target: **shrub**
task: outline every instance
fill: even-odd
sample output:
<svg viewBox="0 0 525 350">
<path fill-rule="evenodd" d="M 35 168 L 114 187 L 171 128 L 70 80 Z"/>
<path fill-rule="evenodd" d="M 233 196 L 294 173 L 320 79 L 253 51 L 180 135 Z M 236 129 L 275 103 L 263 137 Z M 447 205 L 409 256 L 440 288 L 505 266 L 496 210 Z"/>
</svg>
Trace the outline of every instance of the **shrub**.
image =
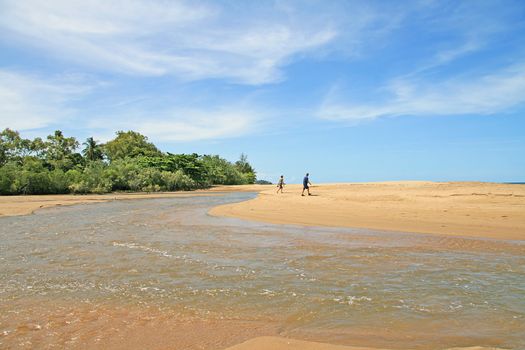
<svg viewBox="0 0 525 350">
<path fill-rule="evenodd" d="M 164 189 L 168 191 L 186 190 L 190 190 L 195 188 L 196 186 L 195 182 L 181 170 L 179 170 L 173 173 L 165 171 L 161 173 L 162 180 L 164 185 Z"/>
</svg>

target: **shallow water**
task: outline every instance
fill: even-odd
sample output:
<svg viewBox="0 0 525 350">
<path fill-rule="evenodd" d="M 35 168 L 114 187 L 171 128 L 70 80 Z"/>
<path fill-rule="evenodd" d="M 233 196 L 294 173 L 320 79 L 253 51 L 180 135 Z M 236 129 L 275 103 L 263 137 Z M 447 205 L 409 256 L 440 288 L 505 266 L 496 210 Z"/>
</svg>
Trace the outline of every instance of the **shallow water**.
<svg viewBox="0 0 525 350">
<path fill-rule="evenodd" d="M 250 223 L 232 219 L 210 217 L 205 213 L 214 205 L 252 198 L 254 194 L 229 194 L 223 197 L 200 197 L 123 201 L 47 209 L 30 216 L 0 218 L 0 348 L 118 348 L 152 346 L 145 338 L 157 339 L 154 346 L 181 349 L 219 349 L 255 335 L 274 334 L 344 344 L 399 348 L 443 349 L 447 347 L 476 345 L 518 349 L 525 347 L 525 244 L 521 242 L 474 239 L 348 229 L 318 228 Z M 141 332 L 142 345 L 132 340 Z"/>
</svg>

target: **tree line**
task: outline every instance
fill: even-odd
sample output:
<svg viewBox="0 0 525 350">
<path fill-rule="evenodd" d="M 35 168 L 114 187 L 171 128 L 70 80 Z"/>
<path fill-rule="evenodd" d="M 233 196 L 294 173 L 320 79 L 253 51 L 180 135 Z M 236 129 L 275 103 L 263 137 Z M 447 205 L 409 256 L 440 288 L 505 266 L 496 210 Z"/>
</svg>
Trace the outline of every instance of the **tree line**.
<svg viewBox="0 0 525 350">
<path fill-rule="evenodd" d="M 175 154 L 161 151 L 143 135 L 134 131 L 118 131 L 115 138 L 101 145 L 91 137 L 81 144 L 73 137 L 66 137 L 59 129 L 45 139 L 37 137 L 31 140 L 22 138 L 18 132 L 7 128 L 0 133 L 0 194 L 5 195 L 28 194 L 99 193 L 105 193 L 115 191 L 143 191 L 147 192 L 189 190 L 204 188 L 215 185 L 253 184 L 256 180 L 256 173 L 243 153 L 235 164 L 217 155 Z"/>
</svg>

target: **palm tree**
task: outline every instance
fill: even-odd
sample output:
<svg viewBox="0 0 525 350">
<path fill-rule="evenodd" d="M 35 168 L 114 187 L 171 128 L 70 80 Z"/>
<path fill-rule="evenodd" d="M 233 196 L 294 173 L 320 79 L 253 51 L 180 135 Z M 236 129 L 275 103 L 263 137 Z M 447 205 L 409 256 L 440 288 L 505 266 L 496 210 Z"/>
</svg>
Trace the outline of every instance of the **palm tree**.
<svg viewBox="0 0 525 350">
<path fill-rule="evenodd" d="M 82 150 L 83 155 L 89 160 L 92 161 L 100 159 L 102 159 L 102 152 L 99 145 L 97 143 L 93 138 L 94 137 L 90 137 L 85 140 L 87 141 L 82 144 L 86 147 Z"/>
</svg>

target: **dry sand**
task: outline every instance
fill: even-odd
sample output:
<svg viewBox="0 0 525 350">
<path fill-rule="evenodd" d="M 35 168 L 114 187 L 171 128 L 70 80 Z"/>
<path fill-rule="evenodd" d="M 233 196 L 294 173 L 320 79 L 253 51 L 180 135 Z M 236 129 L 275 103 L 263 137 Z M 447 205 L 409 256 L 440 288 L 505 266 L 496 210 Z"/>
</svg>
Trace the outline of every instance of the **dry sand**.
<svg viewBox="0 0 525 350">
<path fill-rule="evenodd" d="M 466 182 L 456 182 L 444 183 L 411 181 L 403 182 L 332 184 L 315 185 L 311 189 L 313 196 L 301 197 L 302 185 L 285 185 L 284 194 L 276 194 L 276 186 L 264 186 L 258 197 L 249 201 L 221 206 L 212 209 L 209 214 L 275 223 L 306 225 L 350 227 L 409 232 L 520 240 L 525 239 L 525 185 Z"/>
</svg>

